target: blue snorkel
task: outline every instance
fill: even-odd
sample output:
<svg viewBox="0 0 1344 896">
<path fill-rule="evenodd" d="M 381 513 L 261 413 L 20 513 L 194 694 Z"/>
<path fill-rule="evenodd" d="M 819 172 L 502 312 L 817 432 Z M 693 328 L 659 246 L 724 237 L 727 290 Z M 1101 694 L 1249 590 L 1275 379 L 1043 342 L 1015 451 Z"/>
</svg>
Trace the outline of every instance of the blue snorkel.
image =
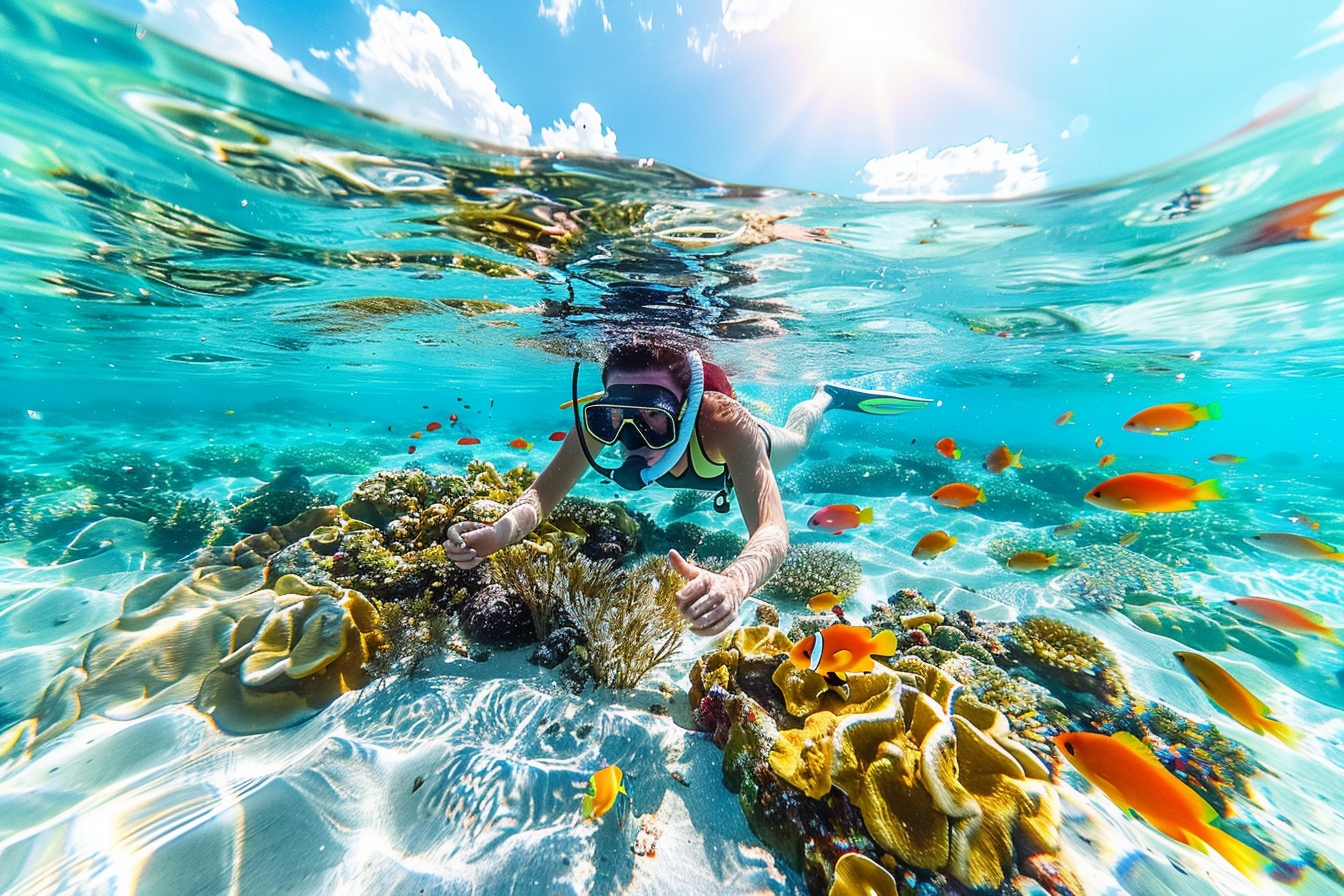
<svg viewBox="0 0 1344 896">
<path fill-rule="evenodd" d="M 691 371 L 691 380 L 683 402 L 683 407 L 678 419 L 678 435 L 675 441 L 655 464 L 647 465 L 643 458 L 636 455 L 628 456 L 619 468 L 609 468 L 601 466 L 588 449 L 587 438 L 579 409 L 578 390 L 579 363 L 575 363 L 572 377 L 573 407 L 576 429 L 583 452 L 590 466 L 598 473 L 629 490 L 640 490 L 668 473 L 682 457 L 689 445 L 702 399 L 704 379 L 703 363 L 697 351 L 690 351 L 687 356 Z"/>
</svg>

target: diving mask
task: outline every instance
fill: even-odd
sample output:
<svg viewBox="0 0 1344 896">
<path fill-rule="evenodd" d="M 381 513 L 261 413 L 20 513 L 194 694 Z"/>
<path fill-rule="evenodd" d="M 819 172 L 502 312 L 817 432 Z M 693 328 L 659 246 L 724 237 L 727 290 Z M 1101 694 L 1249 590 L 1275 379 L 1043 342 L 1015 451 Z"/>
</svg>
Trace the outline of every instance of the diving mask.
<svg viewBox="0 0 1344 896">
<path fill-rule="evenodd" d="M 655 384 L 620 384 L 610 386 L 602 396 L 586 405 L 583 410 L 584 428 L 594 439 L 606 445 L 620 443 L 627 448 L 647 447 L 654 450 L 666 449 L 677 441 L 679 421 L 684 405 L 670 390 Z"/>
</svg>

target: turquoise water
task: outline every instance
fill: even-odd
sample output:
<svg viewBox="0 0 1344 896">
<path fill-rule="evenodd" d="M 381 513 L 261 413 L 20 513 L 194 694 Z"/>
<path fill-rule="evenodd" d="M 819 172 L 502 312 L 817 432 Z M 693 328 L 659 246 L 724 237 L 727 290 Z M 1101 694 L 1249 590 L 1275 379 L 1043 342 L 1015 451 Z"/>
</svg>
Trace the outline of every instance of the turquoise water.
<svg viewBox="0 0 1344 896">
<path fill-rule="evenodd" d="M 1182 590 L 1211 602 L 1253 593 L 1298 603 L 1344 625 L 1344 566 L 1263 552 L 1245 538 L 1280 531 L 1344 545 L 1341 395 L 1344 319 L 1332 192 L 1344 188 L 1338 98 L 1312 96 L 1192 156 L 1101 185 L 1007 202 L 877 204 L 798 191 L 732 185 L 638 160 L 509 153 L 423 134 L 364 112 L 300 96 L 73 5 L 0 3 L 0 383 L 0 888 L 27 893 L 330 891 L 447 892 L 808 892 L 804 877 L 759 842 L 721 780 L 719 749 L 686 729 L 685 672 L 709 643 L 694 639 L 640 691 L 573 694 L 508 650 L 481 664 L 450 654 L 416 678 L 393 677 L 344 695 L 304 722 L 259 734 L 230 735 L 192 707 L 195 688 L 113 708 L 79 692 L 92 647 L 125 610 L 125 595 L 155 574 L 177 572 L 198 541 L 156 542 L 145 531 L 153 488 L 226 506 L 249 495 L 295 457 L 315 490 L 343 501 L 374 470 L 460 471 L 471 458 L 541 469 L 568 425 L 569 368 L 630 329 L 664 328 L 694 339 L 728 372 L 747 407 L 776 423 L 823 378 L 929 396 L 937 405 L 890 420 L 831 413 L 802 461 L 779 477 L 794 542 L 845 547 L 864 563 L 856 603 L 868 606 L 913 587 L 941 606 L 1004 621 L 1044 610 L 1102 638 L 1114 651 L 1134 693 L 1221 728 L 1262 763 L 1250 798 L 1236 807 L 1289 857 L 1344 863 L 1336 832 L 1344 811 L 1344 649 L 1291 636 L 1298 660 L 1282 665 L 1231 646 L 1216 656 L 1302 736 L 1296 750 L 1243 728 L 1212 705 L 1170 655 L 1191 645 L 1080 596 L 1065 566 L 1030 578 L 1003 567 L 996 540 L 1049 545 L 1053 528 L 1080 518 L 1091 544 L 1141 532 L 1129 550 L 1182 576 Z M 1096 789 L 1065 804 L 1065 854 L 1090 893 L 1273 891 L 1119 813 Z M 1133 470 L 1220 479 L 1227 499 L 1189 513 L 1131 519 L 1083 503 L 1086 487 Z M 588 774 L 610 761 L 625 768 L 637 812 L 665 832 L 656 859 L 632 856 L 630 826 L 579 824 L 574 813 Z M 1223 417 L 1163 439 L 1121 430 L 1129 416 L 1155 403 L 1219 402 Z M 876 507 L 876 522 L 836 539 L 806 529 L 817 507 L 850 500 Z M 588 476 L 576 491 L 670 521 L 669 491 L 625 494 Z M 927 499 L 942 472 L 987 486 L 990 501 L 953 513 Z M 114 451 L 130 483 L 114 500 L 88 487 L 88 464 Z M 938 527 L 958 537 L 958 548 L 928 563 L 909 555 L 920 534 Z M 1024 468 L 992 478 L 978 460 L 1002 442 L 1023 453 Z M 200 463 L 202 448 L 251 446 L 256 463 Z M 700 509 L 691 520 L 745 533 L 741 520 Z M 1307 871 L 1299 891 L 1338 892 L 1329 874 Z M 966 451 L 958 467 L 933 451 L 949 435 Z M 674 690 L 672 717 L 645 710 Z M 1060 790 L 1088 789 L 1061 765 Z M 1210 463 L 1218 452 L 1246 458 L 1235 466 Z M 33 740 L 54 717 L 70 723 Z"/>
</svg>

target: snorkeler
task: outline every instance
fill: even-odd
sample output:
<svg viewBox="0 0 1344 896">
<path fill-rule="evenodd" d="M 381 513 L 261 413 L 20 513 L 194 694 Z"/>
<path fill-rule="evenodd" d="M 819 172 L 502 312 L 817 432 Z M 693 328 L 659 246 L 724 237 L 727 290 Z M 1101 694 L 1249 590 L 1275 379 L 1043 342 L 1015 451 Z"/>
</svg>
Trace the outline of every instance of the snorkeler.
<svg viewBox="0 0 1344 896">
<path fill-rule="evenodd" d="M 668 562 L 688 582 L 677 594 L 678 607 L 698 636 L 714 635 L 730 626 L 744 598 L 765 583 L 782 562 L 788 546 L 788 530 L 774 472 L 794 462 L 802 453 L 826 410 L 843 409 L 878 415 L 898 414 L 925 406 L 929 400 L 826 383 L 819 384 L 810 398 L 793 407 L 783 428 L 754 417 L 736 400 L 726 374 L 716 365 L 701 360 L 699 354 L 638 337 L 612 348 L 601 370 L 605 391 L 585 404 L 578 393 L 579 364 L 575 365 L 572 383 L 575 422 L 557 454 L 512 507 L 493 524 L 465 522 L 450 527 L 444 547 L 448 558 L 462 569 L 473 568 L 491 554 L 524 538 L 565 497 L 588 467 L 625 488 L 635 491 L 655 482 L 665 487 L 715 491 L 714 508 L 727 513 L 734 489 L 750 538 L 739 555 L 720 573 L 697 566 L 672 550 Z M 605 447 L 620 444 L 624 461 L 616 468 L 604 467 L 596 458 Z"/>
</svg>

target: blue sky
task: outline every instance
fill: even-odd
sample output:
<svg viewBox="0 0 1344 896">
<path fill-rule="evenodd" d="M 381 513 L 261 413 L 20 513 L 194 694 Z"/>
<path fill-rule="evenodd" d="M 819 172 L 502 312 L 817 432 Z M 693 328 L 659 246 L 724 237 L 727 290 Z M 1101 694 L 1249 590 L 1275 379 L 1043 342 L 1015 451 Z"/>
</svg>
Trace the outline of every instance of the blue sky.
<svg viewBox="0 0 1344 896">
<path fill-rule="evenodd" d="M 1147 167 L 1195 150 L 1249 121 L 1256 110 L 1318 84 L 1344 64 L 1344 20 L 1334 0 L 1267 3 L 1194 1 L 1112 3 L 981 0 L 602 0 L 421 0 L 394 5 L 388 0 L 96 0 L 96 5 L 236 64 L 430 127 L 509 143 L 604 151 L 658 159 L 718 179 L 885 198 L 991 193 L 1005 195 L 1093 182 Z"/>
</svg>

